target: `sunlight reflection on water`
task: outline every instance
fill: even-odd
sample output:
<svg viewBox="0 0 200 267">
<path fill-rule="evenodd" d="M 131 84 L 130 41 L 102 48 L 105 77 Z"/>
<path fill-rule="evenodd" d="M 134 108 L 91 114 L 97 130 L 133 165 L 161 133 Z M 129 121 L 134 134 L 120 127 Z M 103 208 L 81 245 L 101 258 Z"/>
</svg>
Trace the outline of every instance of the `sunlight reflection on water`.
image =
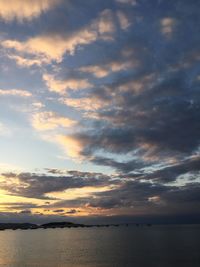
<svg viewBox="0 0 200 267">
<path fill-rule="evenodd" d="M 180 267 L 193 267 L 200 266 L 200 258 L 199 254 L 200 240 L 200 226 L 168 226 L 136 227 L 131 227 L 108 228 L 66 229 L 29 230 L 25 231 L 19 230 L 15 231 L 9 230 L 0 232 L 0 266 L 11 267 L 79 267 L 141 267 L 145 266 L 160 267 Z"/>
</svg>

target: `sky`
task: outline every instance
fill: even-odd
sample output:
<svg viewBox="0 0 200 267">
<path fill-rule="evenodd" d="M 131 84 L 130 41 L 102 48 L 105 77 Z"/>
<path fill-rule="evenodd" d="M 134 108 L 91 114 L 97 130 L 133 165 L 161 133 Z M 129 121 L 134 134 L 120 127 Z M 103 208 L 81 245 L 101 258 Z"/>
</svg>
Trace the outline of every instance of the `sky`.
<svg viewBox="0 0 200 267">
<path fill-rule="evenodd" d="M 110 221 L 131 222 L 200 222 L 200 43 L 200 2 L 195 0 L 29 0 L 0 1 L 0 222 L 39 222 L 61 220 L 88 222 L 106 222 Z"/>
</svg>

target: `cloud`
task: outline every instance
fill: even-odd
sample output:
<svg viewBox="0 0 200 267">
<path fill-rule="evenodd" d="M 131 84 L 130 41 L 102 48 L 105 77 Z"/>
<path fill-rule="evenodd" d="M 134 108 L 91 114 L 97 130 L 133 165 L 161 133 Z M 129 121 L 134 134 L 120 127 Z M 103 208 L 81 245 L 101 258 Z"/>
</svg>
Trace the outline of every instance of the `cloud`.
<svg viewBox="0 0 200 267">
<path fill-rule="evenodd" d="M 197 214 L 199 205 L 199 192 L 200 188 L 198 183 L 190 183 L 181 187 L 177 186 L 168 186 L 157 183 L 153 183 L 148 181 L 143 182 L 131 180 L 118 180 L 115 187 L 106 190 L 101 192 L 97 192 L 87 197 L 80 197 L 73 199 L 57 201 L 49 205 L 49 209 L 55 208 L 64 209 L 72 207 L 74 209 L 79 208 L 83 210 L 85 209 L 93 213 L 101 214 L 105 212 L 104 214 L 119 214 L 121 211 L 124 216 L 126 213 L 134 215 L 143 214 L 147 215 L 150 214 L 161 214 L 165 215 L 174 214 Z"/>
<path fill-rule="evenodd" d="M 193 157 L 182 161 L 177 163 L 170 166 L 167 166 L 151 173 L 151 174 L 144 175 L 144 178 L 149 179 L 155 180 L 162 183 L 167 183 L 172 182 L 178 180 L 178 178 L 182 176 L 182 177 L 186 176 L 188 178 L 187 176 L 190 175 L 190 179 L 188 180 L 194 180 L 198 177 L 200 170 L 200 159 L 198 155 L 197 157 Z"/>
<path fill-rule="evenodd" d="M 161 19 L 160 23 L 161 29 L 162 34 L 167 37 L 173 36 L 172 35 L 172 34 L 175 28 L 177 22 L 176 19 L 170 17 L 166 17 L 166 18 Z"/>
<path fill-rule="evenodd" d="M 125 208 L 129 207 L 129 214 L 133 213 L 140 214 L 162 214 L 173 213 L 177 214 L 184 213 L 189 207 L 191 208 L 190 213 L 193 213 L 197 211 L 194 207 L 195 203 L 197 204 L 199 201 L 199 185 L 195 184 L 190 184 L 181 188 L 175 187 L 170 187 L 157 184 L 153 184 L 146 182 L 129 181 L 121 184 L 121 186 L 116 189 L 104 192 L 97 193 L 95 198 L 91 199 L 88 204 L 88 207 L 94 207 L 102 209 L 112 209 Z"/>
<path fill-rule="evenodd" d="M 43 74 L 43 79 L 48 87 L 49 91 L 55 92 L 61 94 L 61 95 L 66 93 L 67 90 L 78 90 L 82 89 L 91 88 L 92 86 L 92 84 L 86 79 L 70 78 L 65 80 L 57 79 L 52 75 L 47 74 Z"/>
<path fill-rule="evenodd" d="M 44 35 L 40 35 L 33 37 L 29 38 L 25 41 L 9 40 L 5 40 L 2 42 L 2 46 L 10 51 L 14 50 L 19 53 L 16 58 L 16 54 L 11 54 L 10 57 L 14 59 L 21 65 L 25 65 L 30 66 L 34 64 L 40 65 L 42 62 L 51 63 L 51 61 L 61 62 L 65 53 L 72 55 L 74 54 L 78 47 L 88 45 L 100 39 L 107 41 L 113 40 L 113 35 L 115 31 L 112 12 L 109 10 L 105 10 L 99 14 L 99 17 L 94 20 L 89 24 L 71 33 L 56 33 L 51 33 Z M 24 60 L 24 55 L 29 56 L 34 56 L 30 61 Z"/>
<path fill-rule="evenodd" d="M 32 93 L 28 91 L 19 89 L 0 89 L 0 96 L 10 96 L 25 97 L 31 97 L 32 95 Z"/>
<path fill-rule="evenodd" d="M 58 142 L 66 153 L 68 155 L 73 158 L 79 159 L 82 158 L 81 155 L 81 153 L 83 149 L 84 145 L 82 141 L 75 138 L 73 136 L 57 135 L 56 139 L 55 137 L 56 142 Z"/>
<path fill-rule="evenodd" d="M 112 40 L 112 35 L 115 31 L 116 30 L 114 20 L 114 16 L 112 11 L 108 9 L 105 9 L 101 14 L 99 18 L 96 22 L 96 24 L 98 31 L 103 38 L 104 39 L 108 39 L 109 41 L 110 37 Z"/>
<path fill-rule="evenodd" d="M 71 119 L 61 116 L 53 112 L 49 111 L 47 111 L 43 112 L 35 113 L 32 117 L 32 124 L 34 128 L 40 131 L 52 130 L 58 128 L 56 127 L 60 127 L 64 128 L 73 126 L 75 123 L 75 121 Z"/>
<path fill-rule="evenodd" d="M 72 171 L 68 171 L 65 176 L 55 171 L 53 175 L 49 175 L 30 173 L 2 173 L 1 188 L 11 195 L 16 196 L 22 196 L 27 198 L 44 199 L 49 199 L 54 201 L 39 205 L 31 203 L 2 203 L 2 207 L 8 205 L 14 210 L 26 211 L 31 209 L 34 214 L 34 209 L 43 208 L 50 210 L 56 213 L 74 214 L 80 211 L 76 209 L 87 210 L 90 214 L 97 212 L 98 215 L 104 212 L 109 215 L 112 210 L 112 214 L 135 214 L 185 214 L 187 213 L 196 214 L 199 207 L 199 183 L 195 182 L 190 182 L 184 185 L 170 185 L 162 184 L 157 181 L 152 182 L 151 177 L 144 177 L 141 181 L 129 177 L 105 175 L 100 173 Z M 56 199 L 52 197 L 54 192 L 62 192 L 69 189 L 87 188 L 85 187 L 106 187 L 106 189 L 92 192 L 87 196 L 83 197 L 77 197 L 77 195 L 70 199 Z M 171 173 L 181 174 L 177 170 L 182 168 L 181 173 L 191 171 L 194 163 L 188 162 L 180 166 L 171 167 Z M 170 172 L 166 169 L 166 173 L 170 176 Z M 195 162 L 196 166 L 200 162 Z M 71 209 L 66 211 L 67 207 Z"/>
<path fill-rule="evenodd" d="M 135 0 L 114 0 L 118 3 L 123 4 L 130 4 L 134 6 L 137 5 L 137 1 Z"/>
<path fill-rule="evenodd" d="M 159 164 L 158 166 L 150 164 L 151 162 L 147 163 L 143 161 L 138 159 L 129 160 L 121 162 L 113 159 L 96 156 L 91 160 L 95 163 L 99 165 L 109 166 L 115 169 L 120 173 L 120 177 L 128 178 L 136 180 L 149 181 L 154 183 L 165 184 L 179 184 L 181 185 L 197 181 L 199 176 L 200 168 L 199 166 L 200 160 L 199 156 L 194 157 L 186 159 L 182 161 L 177 161 L 179 162 L 163 165 Z"/>
<path fill-rule="evenodd" d="M 79 110 L 86 111 L 92 111 L 97 110 L 105 106 L 107 104 L 99 99 L 95 99 L 94 97 L 74 98 L 70 98 L 68 97 L 63 99 L 60 99 L 60 101 L 70 107 L 72 107 Z M 89 114 L 88 115 L 89 117 Z"/>
<path fill-rule="evenodd" d="M 31 38 L 26 41 L 22 42 L 15 40 L 7 40 L 2 42 L 3 47 L 9 49 L 13 49 L 18 52 L 23 54 L 32 55 L 36 57 L 33 59 L 38 61 L 38 58 L 43 58 L 43 62 L 49 63 L 52 61 L 61 62 L 64 54 L 67 53 L 73 55 L 77 46 L 81 45 L 85 45 L 89 44 L 97 39 L 97 34 L 91 30 L 84 29 L 79 32 L 73 34 L 75 35 L 68 36 L 56 35 L 57 34 L 52 35 L 48 35 L 38 36 Z M 56 47 L 55 45 L 56 42 Z"/>
<path fill-rule="evenodd" d="M 125 155 L 132 153 L 144 159 L 148 154 L 148 159 L 155 157 L 157 161 L 165 159 L 189 156 L 197 151 L 200 144 L 199 139 L 199 123 L 198 121 L 199 107 L 198 103 L 199 99 L 195 85 L 188 90 L 187 83 L 184 82 L 184 74 L 181 70 L 174 73 L 168 73 L 157 75 L 143 75 L 138 79 L 127 81 L 129 79 L 122 79 L 112 85 L 105 90 L 100 89 L 98 95 L 94 90 L 91 94 L 100 99 L 107 98 L 108 105 L 97 112 L 96 116 L 99 121 L 98 131 L 95 127 L 85 131 L 73 136 L 84 145 L 83 153 L 93 154 L 99 151 L 102 151 L 117 154 Z M 187 99 L 193 99 L 192 102 Z"/>
<path fill-rule="evenodd" d="M 39 16 L 43 13 L 55 7 L 60 1 L 58 0 L 42 0 L 44 1 L 37 0 L 31 1 L 33 0 L 11 0 L 7 2 L 3 1 L 5 0 L 0 0 L 0 18 L 7 22 L 14 20 L 21 22 L 25 20 L 31 20 Z"/>
<path fill-rule="evenodd" d="M 66 210 L 60 209 L 56 210 L 52 211 L 55 213 L 62 213 Z"/>
<path fill-rule="evenodd" d="M 98 78 L 101 78 L 107 76 L 109 74 L 109 70 L 107 68 L 95 65 L 91 66 L 85 66 L 80 68 L 80 71 L 84 72 L 91 73 Z"/>
<path fill-rule="evenodd" d="M 68 215 L 72 214 L 71 215 L 79 213 L 80 211 L 75 209 L 71 209 L 66 211 L 65 209 L 56 209 L 58 210 L 53 210 L 54 213 L 63 213 L 61 214 L 65 213 L 63 214 L 70 214 Z"/>
<path fill-rule="evenodd" d="M 2 202 L 1 204 L 0 202 L 0 206 L 4 208 L 6 207 L 6 209 L 13 210 L 27 210 L 34 209 L 38 207 L 38 205 L 33 203 L 27 202 Z"/>
<path fill-rule="evenodd" d="M 93 187 L 99 187 L 108 185 L 109 181 L 109 177 L 103 174 L 95 173 L 91 173 L 74 171 L 68 173 L 64 176 L 59 175 L 55 176 L 41 174 L 27 173 L 3 173 L 2 176 L 4 178 L 0 183 L 1 189 L 6 190 L 8 194 L 15 196 L 22 196 L 27 198 L 42 199 L 55 199 L 52 197 L 46 196 L 50 193 L 57 192 L 62 192 L 68 189 L 76 188 Z"/>
<path fill-rule="evenodd" d="M 41 17 L 39 24 L 43 26 L 33 30 L 31 25 L 24 25 L 17 34 L 12 31 L 2 37 L 2 51 L 7 57 L 16 61 L 19 66 L 34 67 L 29 73 L 34 77 L 33 88 L 37 87 L 38 104 L 45 92 L 44 106 L 59 110 L 59 114 L 41 110 L 41 104 L 35 105 L 31 121 L 34 128 L 40 131 L 49 131 L 41 134 L 50 140 L 58 144 L 71 159 L 87 161 L 85 166 L 114 173 L 107 176 L 87 171 L 87 173 L 55 169 L 45 169 L 45 174 L 23 173 L 2 175 L 1 188 L 9 194 L 31 198 L 46 199 L 51 198 L 51 202 L 44 204 L 42 208 L 49 208 L 53 210 L 61 210 L 65 213 L 75 210 L 91 214 L 130 214 L 180 214 L 197 214 L 199 208 L 199 175 L 200 127 L 199 62 L 200 58 L 199 45 L 199 30 L 200 20 L 198 15 L 199 5 L 196 1 L 181 0 L 179 5 L 173 1 L 151 1 L 146 5 L 146 1 L 118 0 L 97 2 L 91 1 L 71 1 L 67 9 L 63 1 L 63 10 L 59 9 L 48 18 L 44 25 Z M 79 119 L 75 128 L 73 119 L 64 117 L 66 112 Z M 1 91 L 1 95 L 7 94 L 6 100 L 17 92 Z M 20 68 L 16 70 L 14 77 L 20 73 L 26 75 L 28 71 Z M 72 199 L 65 199 L 65 190 L 73 194 Z M 47 88 L 46 92 L 38 90 L 43 82 Z M 35 208 L 24 206 L 15 210 L 31 210 Z M 86 186 L 92 187 L 93 192 L 86 194 Z M 101 191 L 94 191 L 97 186 L 104 187 Z M 53 197 L 63 195 L 63 199 L 57 200 Z M 3 110 L 7 103 L 3 103 L 2 111 L 8 114 L 7 110 Z M 147 16 L 147 14 L 156 14 L 156 16 Z M 3 74 L 7 75 L 4 67 Z"/>
<path fill-rule="evenodd" d="M 119 21 L 120 27 L 123 31 L 124 30 L 128 29 L 131 24 L 129 21 L 128 17 L 121 11 L 119 11 L 118 10 L 117 15 Z"/>
<path fill-rule="evenodd" d="M 143 167 L 147 167 L 148 165 L 149 164 L 145 163 L 138 159 L 127 160 L 121 161 L 116 160 L 112 158 L 104 157 L 100 156 L 96 156 L 92 158 L 92 162 L 98 165 L 108 166 L 109 167 L 113 168 L 122 174 L 128 175 L 126 174 L 131 173 L 132 173 L 132 177 L 134 176 L 132 172 L 135 171 L 135 178 L 138 178 L 142 176 L 142 178 L 144 178 L 143 173 L 141 170 Z"/>
<path fill-rule="evenodd" d="M 106 64 L 99 65 L 91 65 L 82 67 L 79 69 L 80 71 L 93 74 L 94 76 L 98 78 L 102 78 L 108 76 L 110 73 L 115 72 L 125 71 L 133 68 L 138 66 L 138 62 L 134 62 L 131 60 L 123 62 L 118 61 L 114 61 Z"/>
<path fill-rule="evenodd" d="M 31 214 L 32 213 L 31 210 L 23 210 L 19 212 L 22 214 Z"/>
<path fill-rule="evenodd" d="M 65 213 L 68 214 L 75 214 L 79 212 L 79 211 L 75 209 L 70 209 L 72 210 L 69 210 Z"/>
<path fill-rule="evenodd" d="M 13 55 L 8 55 L 8 58 L 15 60 L 17 64 L 18 65 L 22 67 L 31 67 L 35 65 L 38 66 L 42 66 L 42 65 L 47 63 L 49 62 L 47 58 L 43 57 L 37 58 L 24 56 L 16 55 L 15 55 L 11 54 Z"/>
</svg>

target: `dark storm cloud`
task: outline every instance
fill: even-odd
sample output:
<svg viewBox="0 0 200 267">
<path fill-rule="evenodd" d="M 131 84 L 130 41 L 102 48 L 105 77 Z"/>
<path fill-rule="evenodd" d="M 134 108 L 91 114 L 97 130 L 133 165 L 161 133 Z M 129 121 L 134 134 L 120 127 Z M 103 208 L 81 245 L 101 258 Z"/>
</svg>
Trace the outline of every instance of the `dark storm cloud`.
<svg viewBox="0 0 200 267">
<path fill-rule="evenodd" d="M 17 196 L 22 196 L 30 198 L 47 199 L 52 199 L 44 194 L 55 192 L 61 192 L 68 189 L 75 188 L 81 188 L 89 186 L 94 187 L 103 186 L 108 185 L 111 181 L 111 177 L 98 173 L 88 173 L 73 171 L 74 172 L 69 172 L 67 176 L 50 176 L 41 174 L 27 173 L 16 174 L 12 173 L 5 173 L 1 175 L 6 178 L 6 179 L 0 183 L 1 189 L 7 190 L 9 194 Z"/>
</svg>

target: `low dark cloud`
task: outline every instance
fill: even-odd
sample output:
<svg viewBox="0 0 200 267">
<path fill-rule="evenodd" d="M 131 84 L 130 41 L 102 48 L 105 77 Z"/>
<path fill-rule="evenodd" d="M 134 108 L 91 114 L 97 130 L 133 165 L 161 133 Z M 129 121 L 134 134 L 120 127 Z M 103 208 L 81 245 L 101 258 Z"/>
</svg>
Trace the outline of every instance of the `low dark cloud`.
<svg viewBox="0 0 200 267">
<path fill-rule="evenodd" d="M 126 213 L 134 215 L 134 214 L 159 215 L 175 214 L 179 215 L 185 213 L 198 214 L 200 206 L 200 202 L 199 197 L 200 187 L 198 182 L 191 182 L 184 185 L 165 185 L 158 183 L 147 182 L 136 180 L 122 180 L 116 187 L 102 192 L 98 192 L 86 197 L 78 197 L 74 199 L 57 201 L 48 205 L 49 210 L 57 208 L 57 211 L 63 211 L 68 208 L 73 207 L 72 210 L 92 208 L 98 209 L 100 213 L 103 211 L 126 214 Z"/>
<path fill-rule="evenodd" d="M 51 176 L 42 174 L 26 173 L 14 174 L 16 173 L 6 173 L 2 174 L 5 180 L 0 183 L 1 189 L 7 190 L 10 195 L 21 196 L 29 198 L 48 199 L 55 199 L 50 197 L 46 196 L 46 194 L 54 192 L 61 192 L 68 189 L 77 188 L 81 188 L 90 186 L 92 187 L 105 186 L 109 184 L 111 178 L 106 175 L 98 173 L 88 173 L 73 171 L 74 172 L 69 172 L 67 176 Z"/>
<path fill-rule="evenodd" d="M 128 209 L 129 214 L 166 214 L 181 214 L 188 213 L 197 214 L 200 207 L 200 201 L 199 196 L 200 188 L 199 183 L 191 183 L 181 187 L 173 186 L 166 186 L 144 182 L 143 183 L 137 182 L 127 182 L 117 189 L 112 190 L 105 192 L 97 193 L 95 198 L 88 200 L 87 206 L 102 209 Z"/>
<path fill-rule="evenodd" d="M 66 214 L 75 214 L 81 211 L 75 209 L 71 209 L 71 210 L 66 211 Z"/>
<path fill-rule="evenodd" d="M 62 213 L 66 210 L 60 209 L 56 210 L 53 210 L 54 213 Z"/>
<path fill-rule="evenodd" d="M 31 214 L 32 213 L 31 210 L 23 210 L 19 212 L 22 214 Z"/>
</svg>

